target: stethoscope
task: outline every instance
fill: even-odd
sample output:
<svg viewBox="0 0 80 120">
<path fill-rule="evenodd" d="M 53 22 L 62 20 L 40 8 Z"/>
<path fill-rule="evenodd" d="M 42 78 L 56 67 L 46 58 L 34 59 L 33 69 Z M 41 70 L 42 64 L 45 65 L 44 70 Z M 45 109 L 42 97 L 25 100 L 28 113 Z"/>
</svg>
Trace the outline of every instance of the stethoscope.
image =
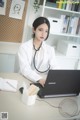
<svg viewBox="0 0 80 120">
<path fill-rule="evenodd" d="M 49 66 L 46 70 L 42 71 L 38 70 L 37 66 L 36 68 L 35 60 L 37 52 L 39 51 L 42 45 L 42 42 L 38 49 L 36 49 L 33 43 L 33 47 L 35 51 L 33 59 L 33 63 L 34 67 L 38 72 L 43 73 L 48 72 L 50 69 L 50 64 Z"/>
</svg>

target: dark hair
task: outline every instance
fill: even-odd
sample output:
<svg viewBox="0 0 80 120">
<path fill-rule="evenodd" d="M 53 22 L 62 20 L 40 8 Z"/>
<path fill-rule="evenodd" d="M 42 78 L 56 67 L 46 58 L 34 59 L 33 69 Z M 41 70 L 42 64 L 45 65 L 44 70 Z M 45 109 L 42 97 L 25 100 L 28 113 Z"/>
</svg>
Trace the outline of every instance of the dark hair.
<svg viewBox="0 0 80 120">
<path fill-rule="evenodd" d="M 50 29 L 50 24 L 48 19 L 44 17 L 37 17 L 39 18 L 35 19 L 32 25 L 33 25 L 34 30 L 36 30 L 37 27 L 42 24 L 46 23 L 48 27 L 48 34 L 45 40 L 48 38 Z M 33 39 L 35 36 L 35 34 L 33 34 Z"/>
</svg>

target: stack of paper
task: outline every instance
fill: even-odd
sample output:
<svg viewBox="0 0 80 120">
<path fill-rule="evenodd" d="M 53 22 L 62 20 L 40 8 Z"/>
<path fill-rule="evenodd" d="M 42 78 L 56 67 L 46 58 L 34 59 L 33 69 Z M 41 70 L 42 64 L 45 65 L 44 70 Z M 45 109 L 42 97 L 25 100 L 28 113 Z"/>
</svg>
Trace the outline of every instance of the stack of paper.
<svg viewBox="0 0 80 120">
<path fill-rule="evenodd" d="M 16 80 L 6 79 L 0 78 L 0 90 L 6 91 L 10 91 L 15 92 L 17 91 L 17 87 L 18 81 Z"/>
</svg>

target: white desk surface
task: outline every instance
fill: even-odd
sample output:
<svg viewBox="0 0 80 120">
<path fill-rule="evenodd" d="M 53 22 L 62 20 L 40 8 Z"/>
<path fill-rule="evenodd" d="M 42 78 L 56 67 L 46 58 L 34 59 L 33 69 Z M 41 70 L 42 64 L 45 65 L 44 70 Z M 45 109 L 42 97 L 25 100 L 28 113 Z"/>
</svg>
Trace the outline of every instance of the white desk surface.
<svg viewBox="0 0 80 120">
<path fill-rule="evenodd" d="M 80 114 L 77 116 L 68 118 L 64 117 L 59 113 L 59 109 L 57 108 L 51 107 L 50 105 L 43 101 L 40 101 L 36 100 L 36 103 L 34 105 L 30 106 L 25 105 L 21 100 L 21 96 L 22 96 L 18 90 L 16 93 L 10 92 L 0 91 L 0 113 L 3 112 L 8 112 L 8 120 L 66 120 L 64 119 L 69 120 L 71 119 L 72 120 L 76 119 L 74 120 L 80 120 Z M 14 79 L 18 80 L 19 86 L 23 81 L 28 82 L 28 80 L 24 78 L 24 77 L 19 74 L 15 73 L 0 73 L 0 77 L 12 79 Z M 66 97 L 63 97 L 59 98 L 50 98 L 44 99 L 54 106 L 58 106 L 62 100 L 69 98 L 67 97 L 65 98 Z M 78 107 L 80 110 L 80 98 L 79 96 L 77 97 L 69 97 L 70 98 L 75 99 L 78 103 Z M 43 99 L 37 98 L 41 100 Z"/>
</svg>

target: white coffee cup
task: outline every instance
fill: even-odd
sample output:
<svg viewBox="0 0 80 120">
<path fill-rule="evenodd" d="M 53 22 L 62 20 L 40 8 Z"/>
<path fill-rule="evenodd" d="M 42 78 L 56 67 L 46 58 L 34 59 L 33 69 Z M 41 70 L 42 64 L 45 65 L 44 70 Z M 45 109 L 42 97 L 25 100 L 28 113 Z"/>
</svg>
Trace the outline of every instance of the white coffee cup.
<svg viewBox="0 0 80 120">
<path fill-rule="evenodd" d="M 27 93 L 23 93 L 22 98 L 23 103 L 27 105 L 31 105 L 35 104 L 36 99 L 37 95 L 36 94 L 32 95 L 27 95 Z"/>
</svg>

